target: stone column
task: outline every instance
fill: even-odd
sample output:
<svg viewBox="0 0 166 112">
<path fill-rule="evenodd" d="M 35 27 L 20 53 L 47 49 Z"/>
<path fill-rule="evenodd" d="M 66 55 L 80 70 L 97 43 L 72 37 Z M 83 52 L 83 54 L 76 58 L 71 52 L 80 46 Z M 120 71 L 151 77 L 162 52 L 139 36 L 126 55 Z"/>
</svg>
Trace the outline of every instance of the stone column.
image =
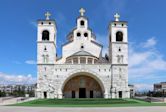
<svg viewBox="0 0 166 112">
<path fill-rule="evenodd" d="M 86 64 L 88 64 L 88 57 L 86 57 Z"/>
<path fill-rule="evenodd" d="M 108 92 L 106 90 L 104 93 L 104 98 L 107 99 L 108 99 Z"/>
<path fill-rule="evenodd" d="M 78 57 L 78 64 L 80 64 L 80 57 Z"/>
<path fill-rule="evenodd" d="M 71 62 L 72 60 L 72 64 L 74 64 L 73 59 L 72 57 Z"/>
<path fill-rule="evenodd" d="M 116 93 L 115 88 L 111 88 L 111 98 L 116 98 Z"/>
<path fill-rule="evenodd" d="M 94 64 L 94 58 L 92 58 L 92 64 Z"/>
<path fill-rule="evenodd" d="M 60 90 L 59 89 L 58 95 L 58 99 L 62 99 L 63 97 L 62 91 Z"/>
</svg>

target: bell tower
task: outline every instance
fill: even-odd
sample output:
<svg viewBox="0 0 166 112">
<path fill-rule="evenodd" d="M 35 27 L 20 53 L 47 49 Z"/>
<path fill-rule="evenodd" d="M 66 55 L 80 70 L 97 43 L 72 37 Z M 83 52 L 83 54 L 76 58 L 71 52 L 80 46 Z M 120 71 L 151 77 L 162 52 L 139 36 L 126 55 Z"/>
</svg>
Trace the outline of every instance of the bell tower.
<svg viewBox="0 0 166 112">
<path fill-rule="evenodd" d="M 129 97 L 129 91 L 125 91 L 128 90 L 128 35 L 127 28 L 128 30 L 127 22 L 125 21 L 121 21 L 119 20 L 120 16 L 117 12 L 114 16 L 115 18 L 115 20 L 110 23 L 109 30 L 109 60 L 112 65 L 112 80 L 111 84 L 112 98 L 125 98 Z"/>
<path fill-rule="evenodd" d="M 115 21 L 112 21 L 109 27 L 109 52 L 110 62 L 113 64 L 128 64 L 128 36 L 127 27 L 128 29 L 127 22 L 125 21 L 119 21 L 120 15 L 116 13 L 114 16 L 115 17 Z"/>
<path fill-rule="evenodd" d="M 55 20 L 50 20 L 50 18 L 48 18 L 52 15 L 48 12 L 45 14 L 46 18 L 45 20 L 38 20 L 38 26 L 37 43 L 37 63 L 40 64 L 54 64 L 56 61 L 56 34 L 57 30 L 56 29 L 56 25 Z"/>
</svg>

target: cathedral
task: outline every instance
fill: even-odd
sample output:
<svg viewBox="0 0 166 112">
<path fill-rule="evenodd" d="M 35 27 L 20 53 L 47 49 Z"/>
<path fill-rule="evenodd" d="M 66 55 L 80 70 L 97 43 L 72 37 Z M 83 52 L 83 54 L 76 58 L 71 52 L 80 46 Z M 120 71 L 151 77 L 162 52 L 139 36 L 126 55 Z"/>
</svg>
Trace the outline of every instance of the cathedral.
<svg viewBox="0 0 166 112">
<path fill-rule="evenodd" d="M 55 20 L 49 18 L 51 15 L 48 11 L 45 15 L 46 19 L 42 20 L 38 20 L 37 42 L 37 81 L 36 98 L 56 98 L 60 99 L 65 98 L 130 98 L 130 90 L 128 84 L 128 31 L 127 33 L 128 26 L 126 21 L 120 21 L 120 15 L 116 13 L 114 16 L 115 20 L 110 23 L 108 29 L 109 35 L 104 39 L 108 38 L 109 48 L 106 56 L 103 58 L 102 53 L 103 46 L 97 42 L 96 38 L 97 38 L 93 32 L 90 28 L 88 19 L 85 15 L 85 11 L 82 7 L 79 11 L 80 15 L 76 20 L 76 25 L 66 37 L 68 43 L 62 44 L 62 56 L 57 58 L 57 48 L 61 48 L 57 45 L 57 38 L 57 28 Z"/>
</svg>

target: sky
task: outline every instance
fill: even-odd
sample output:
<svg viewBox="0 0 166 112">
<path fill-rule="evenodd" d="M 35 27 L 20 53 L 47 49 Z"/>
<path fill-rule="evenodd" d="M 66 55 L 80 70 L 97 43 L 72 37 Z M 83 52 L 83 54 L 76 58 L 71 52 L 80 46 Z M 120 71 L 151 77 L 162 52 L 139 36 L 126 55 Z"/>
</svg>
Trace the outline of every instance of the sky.
<svg viewBox="0 0 166 112">
<path fill-rule="evenodd" d="M 37 75 L 36 62 L 37 53 L 36 47 L 37 43 L 37 28 L 36 24 L 38 19 L 45 19 L 44 15 L 47 10 L 52 14 L 51 19 L 55 19 L 57 26 L 57 48 L 58 56 L 61 56 L 61 45 L 67 42 L 66 36 L 76 25 L 76 19 L 79 15 L 79 10 L 82 6 L 86 10 L 85 14 L 89 21 L 89 26 L 93 31 L 97 37 L 97 41 L 104 45 L 103 52 L 103 56 L 108 50 L 108 26 L 111 21 L 114 20 L 113 16 L 117 11 L 121 16 L 120 20 L 124 21 L 128 21 L 129 55 L 129 83 L 135 85 L 136 89 L 141 90 L 152 90 L 153 83 L 156 83 L 166 81 L 166 52 L 165 48 L 166 36 L 166 15 L 165 10 L 166 0 L 98 0 L 32 0 L 2 0 L 0 6 L 0 52 L 0 84 L 26 84 L 35 83 Z"/>
</svg>

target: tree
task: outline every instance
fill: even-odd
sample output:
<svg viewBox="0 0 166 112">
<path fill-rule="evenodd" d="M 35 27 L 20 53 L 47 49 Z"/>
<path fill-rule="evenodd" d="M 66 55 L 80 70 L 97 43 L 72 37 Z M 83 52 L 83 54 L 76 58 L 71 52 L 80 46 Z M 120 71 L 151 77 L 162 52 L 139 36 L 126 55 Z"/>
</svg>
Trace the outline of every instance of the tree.
<svg viewBox="0 0 166 112">
<path fill-rule="evenodd" d="M 0 91 L 0 97 L 5 97 L 6 95 L 6 93 L 4 92 Z"/>
</svg>

